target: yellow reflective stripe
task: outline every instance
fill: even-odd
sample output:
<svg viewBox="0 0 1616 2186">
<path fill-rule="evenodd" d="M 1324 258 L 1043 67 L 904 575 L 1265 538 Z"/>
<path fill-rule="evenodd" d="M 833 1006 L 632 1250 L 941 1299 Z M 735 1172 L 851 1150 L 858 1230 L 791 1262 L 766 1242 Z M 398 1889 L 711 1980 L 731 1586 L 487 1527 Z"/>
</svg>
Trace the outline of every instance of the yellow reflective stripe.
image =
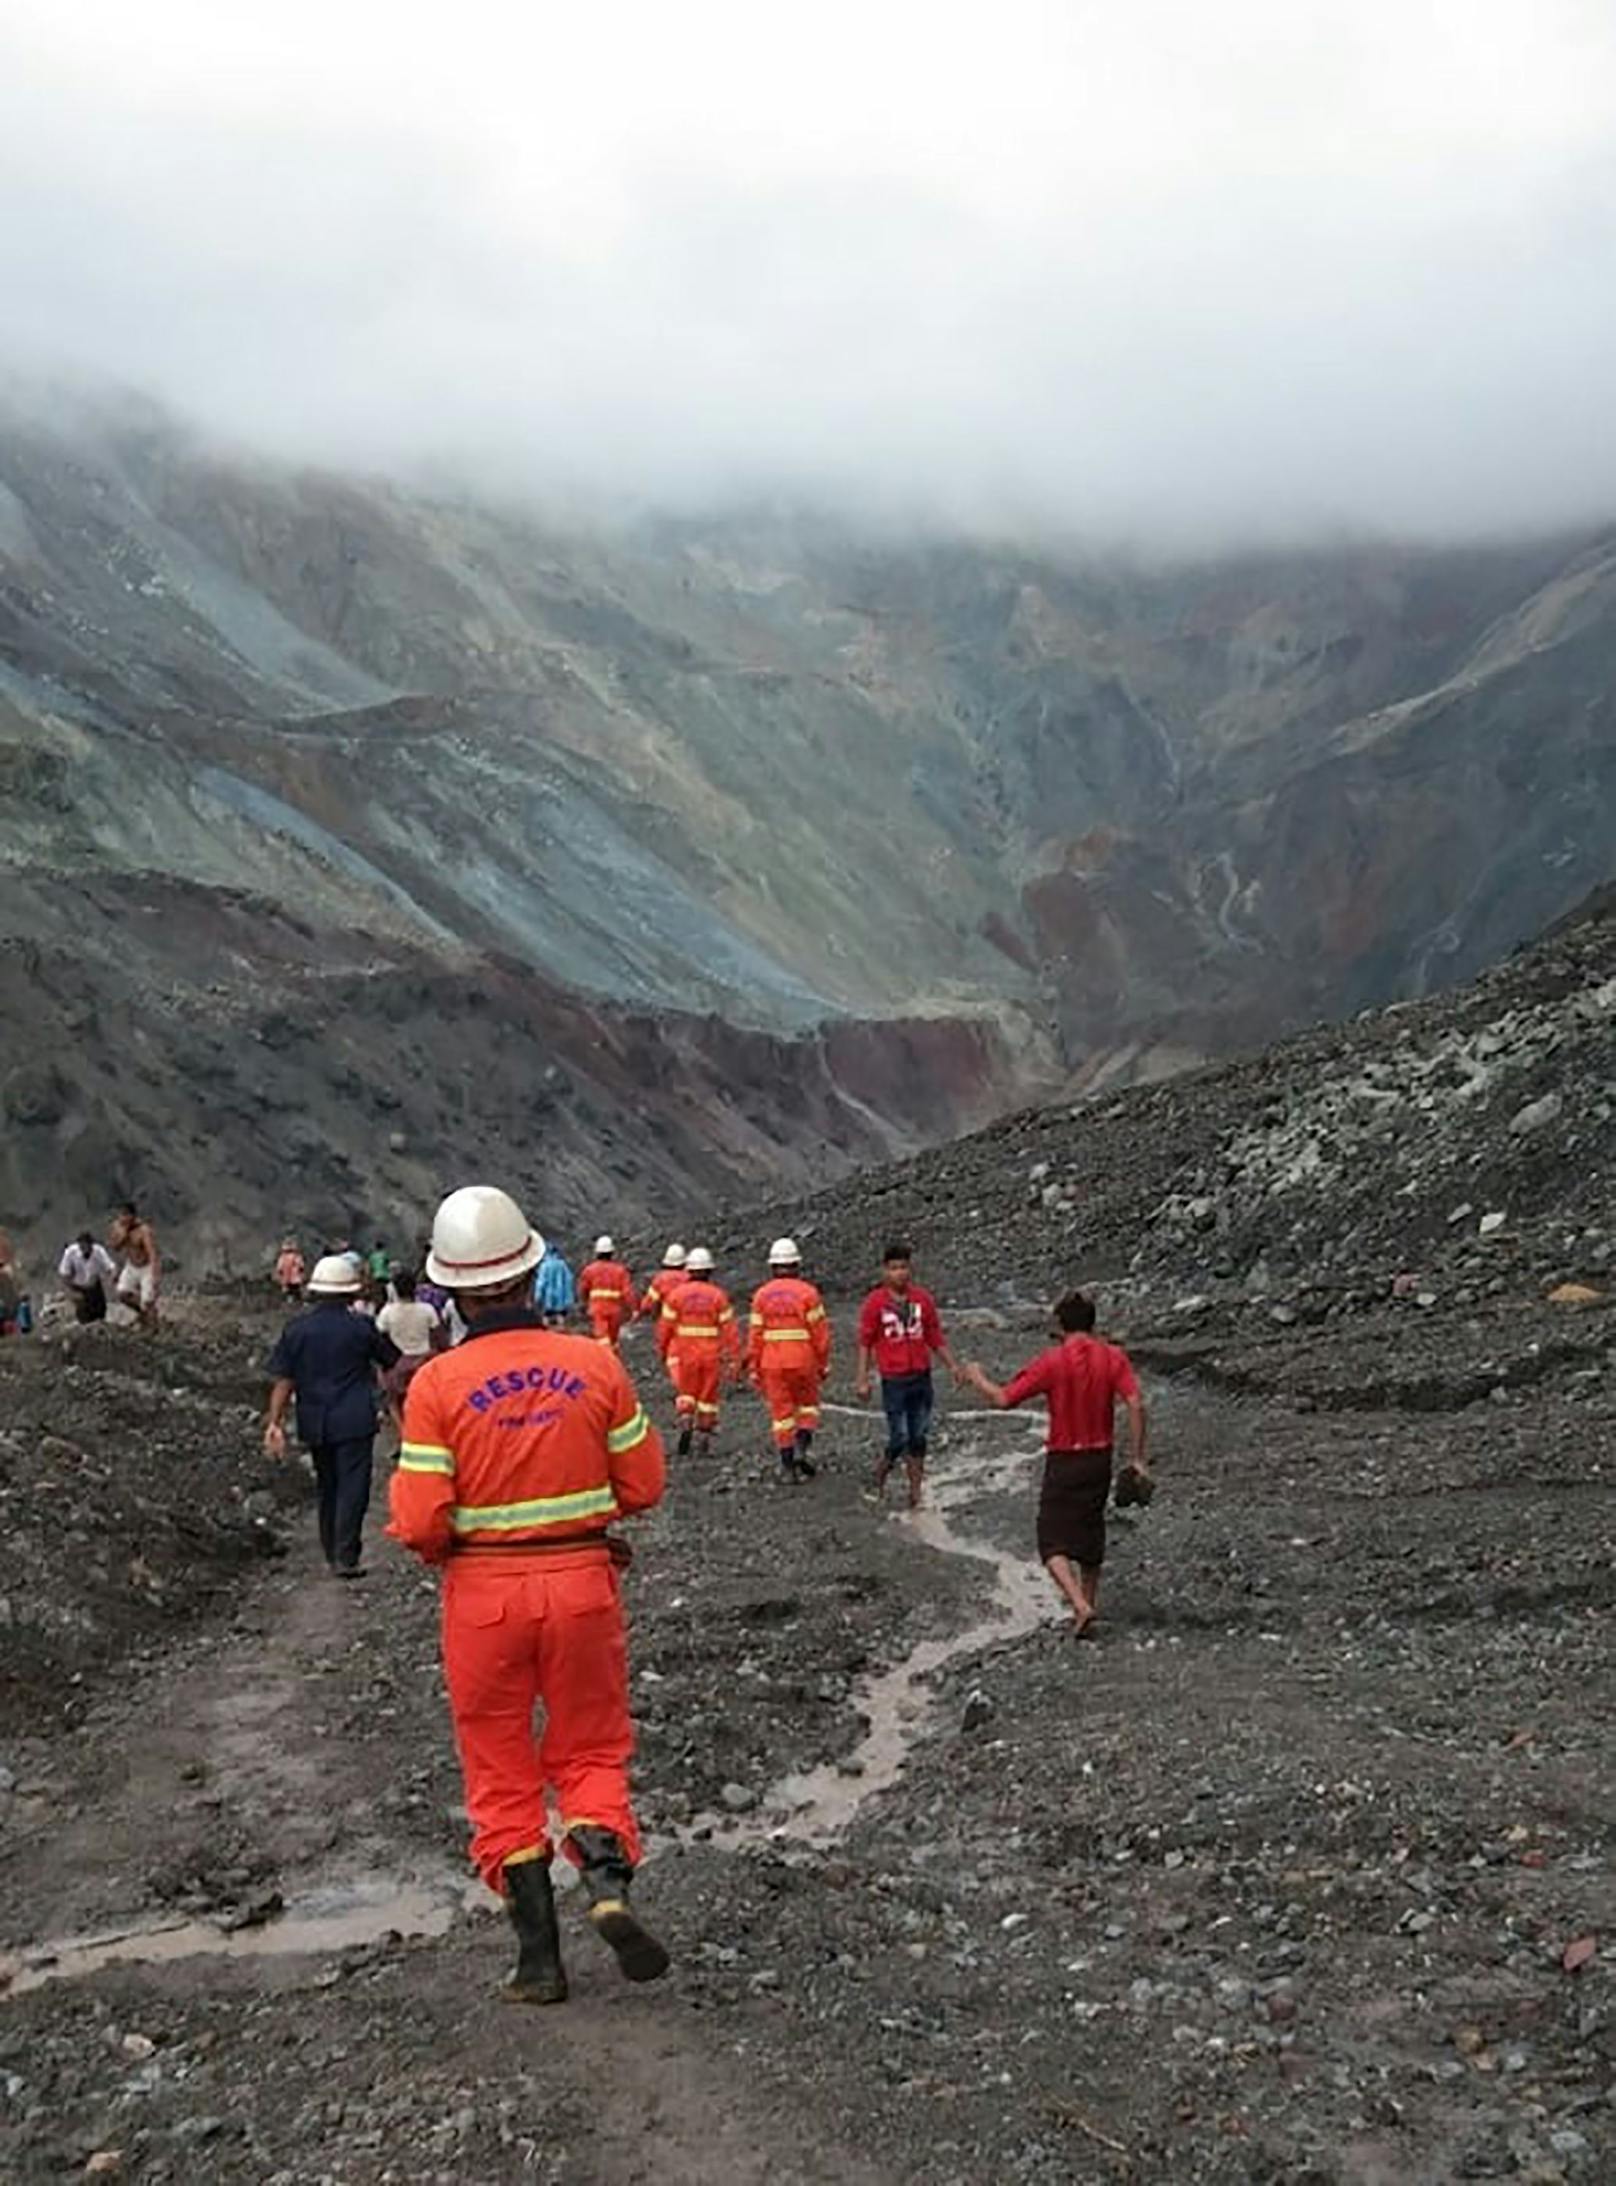
<svg viewBox="0 0 1616 2186">
<path fill-rule="evenodd" d="M 811 1340 L 807 1329 L 780 1329 L 767 1331 L 762 1339 L 766 1342 L 807 1342 Z"/>
<path fill-rule="evenodd" d="M 617 1288 L 609 1289 L 596 1288 L 589 1291 L 588 1295 L 590 1302 L 601 1300 L 608 1301 L 621 1299 L 624 1294 L 622 1290 Z"/>
<path fill-rule="evenodd" d="M 726 1307 L 719 1316 L 720 1324 L 734 1320 L 734 1316 L 733 1309 Z"/>
<path fill-rule="evenodd" d="M 826 1318 L 826 1309 L 821 1305 L 810 1308 L 807 1313 L 806 1318 L 810 1323 Z"/>
<path fill-rule="evenodd" d="M 750 1313 L 749 1318 L 750 1325 L 753 1329 L 763 1327 L 763 1315 L 755 1311 Z"/>
<path fill-rule="evenodd" d="M 719 1334 L 718 1324 L 678 1324 L 676 1330 L 678 1336 L 715 1337 Z"/>
<path fill-rule="evenodd" d="M 570 1494 L 503 1505 L 485 1506 L 454 1506 L 449 1514 L 452 1527 L 457 1533 L 478 1530 L 512 1530 L 561 1524 L 588 1517 L 614 1517 L 619 1509 L 610 1484 Z"/>
<path fill-rule="evenodd" d="M 650 1423 L 643 1407 L 636 1410 L 629 1420 L 608 1431 L 607 1446 L 610 1453 L 614 1455 L 624 1454 L 644 1441 L 650 1432 Z"/>
<path fill-rule="evenodd" d="M 777 1418 L 772 1421 L 772 1430 L 777 1434 L 793 1428 L 796 1423 L 796 1414 L 781 1418 Z"/>
<path fill-rule="evenodd" d="M 415 1472 L 452 1475 L 455 1469 L 453 1452 L 444 1446 L 403 1443 L 400 1448 L 398 1461 L 399 1469 Z"/>
</svg>

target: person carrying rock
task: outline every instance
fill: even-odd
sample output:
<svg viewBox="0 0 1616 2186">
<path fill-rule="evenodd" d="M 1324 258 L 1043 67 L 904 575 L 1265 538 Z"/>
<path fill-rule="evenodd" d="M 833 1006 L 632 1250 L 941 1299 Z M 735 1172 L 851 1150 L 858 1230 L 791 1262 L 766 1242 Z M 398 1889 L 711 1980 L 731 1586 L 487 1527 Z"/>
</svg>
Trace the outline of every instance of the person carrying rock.
<svg viewBox="0 0 1616 2186">
<path fill-rule="evenodd" d="M 546 1330 L 528 1302 L 531 1273 L 545 1248 L 516 1202 L 500 1189 L 476 1184 L 451 1193 L 437 1212 L 427 1273 L 450 1290 L 470 1328 L 465 1343 L 423 1366 L 406 1395 L 403 1447 L 392 1483 L 390 1535 L 429 1564 L 444 1566 L 441 1646 L 472 1831 L 471 1857 L 488 1887 L 503 1896 L 519 1943 L 510 2001 L 552 2005 L 568 1995 L 551 1880 L 547 1791 L 555 1792 L 565 1855 L 580 1870 L 591 1921 L 631 1981 L 652 1981 L 668 1969 L 668 1955 L 628 1901 L 641 1843 L 627 1783 L 633 1737 L 618 1566 L 628 1555 L 607 1531 L 614 1518 L 653 1508 L 665 1490 L 664 1448 L 615 1352 L 590 1339 Z M 534 1741 L 536 1704 L 546 1713 L 542 1737 Z"/>
<path fill-rule="evenodd" d="M 1130 1421 L 1130 1460 L 1118 1483 L 1118 1502 L 1148 1502 L 1154 1489 L 1148 1465 L 1146 1407 L 1131 1363 L 1122 1350 L 1095 1337 L 1095 1307 L 1090 1297 L 1074 1289 L 1054 1305 L 1054 1343 L 1001 1387 L 974 1361 L 961 1369 L 961 1378 L 993 1405 L 1008 1410 L 1042 1395 L 1048 1407 L 1048 1434 L 1037 1530 L 1038 1555 L 1072 1611 L 1078 1637 L 1092 1636 L 1106 1544 L 1105 1512 L 1112 1481 L 1115 1406 L 1124 1402 Z"/>
<path fill-rule="evenodd" d="M 801 1275 L 801 1253 L 793 1238 L 779 1238 L 769 1250 L 770 1278 L 754 1293 L 749 1316 L 748 1371 L 768 1407 L 773 1438 L 784 1478 L 789 1482 L 814 1477 L 817 1468 L 810 1453 L 820 1420 L 820 1389 L 831 1359 L 831 1328 L 821 1293 Z"/>
<path fill-rule="evenodd" d="M 108 1308 L 108 1294 L 116 1280 L 116 1265 L 108 1251 L 85 1228 L 64 1250 L 58 1269 L 59 1277 L 66 1287 L 73 1306 L 75 1320 L 81 1325 L 105 1321 Z"/>
<path fill-rule="evenodd" d="M 703 1454 L 708 1452 L 719 1422 L 724 1381 L 738 1381 L 741 1369 L 739 1336 L 733 1306 L 727 1293 L 713 1278 L 714 1258 L 707 1247 L 692 1247 L 685 1262 L 685 1280 L 666 1297 L 657 1331 L 657 1345 L 673 1383 L 680 1429 L 677 1454 L 687 1456 L 698 1436 Z"/>
<path fill-rule="evenodd" d="M 630 1270 L 617 1256 L 614 1240 L 608 1233 L 596 1239 L 594 1257 L 579 1276 L 578 1288 L 596 1340 L 616 1351 L 623 1326 L 633 1319 L 639 1306 Z"/>
<path fill-rule="evenodd" d="M 860 1313 L 857 1394 L 862 1402 L 871 1396 L 871 1367 L 880 1374 L 887 1427 L 887 1445 L 876 1465 L 874 1499 L 884 1500 L 886 1480 L 896 1463 L 905 1464 L 911 1510 L 920 1508 L 934 1399 L 932 1359 L 939 1356 L 957 1373 L 959 1369 L 944 1336 L 936 1304 L 930 1293 L 912 1281 L 913 1251 L 907 1244 L 891 1243 L 883 1253 L 883 1282 L 867 1295 Z"/>
<path fill-rule="evenodd" d="M 374 1442 L 378 1424 L 376 1377 L 396 1367 L 402 1354 L 370 1317 L 351 1311 L 363 1280 L 346 1255 L 331 1255 L 318 1260 L 306 1285 L 310 1308 L 286 1326 L 269 1360 L 271 1387 L 264 1431 L 265 1450 L 278 1460 L 286 1457 L 285 1413 L 295 1395 L 299 1437 L 312 1453 L 317 1483 L 319 1538 L 326 1561 L 339 1580 L 360 1579 L 362 1530 L 371 1490 Z"/>
</svg>

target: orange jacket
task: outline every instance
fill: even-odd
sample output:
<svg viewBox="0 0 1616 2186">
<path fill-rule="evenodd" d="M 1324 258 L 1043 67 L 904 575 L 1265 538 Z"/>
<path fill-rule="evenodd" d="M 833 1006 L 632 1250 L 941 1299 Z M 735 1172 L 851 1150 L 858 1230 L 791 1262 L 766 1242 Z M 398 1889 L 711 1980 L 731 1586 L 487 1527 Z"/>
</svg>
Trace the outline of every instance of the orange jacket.
<svg viewBox="0 0 1616 2186">
<path fill-rule="evenodd" d="M 755 1377 L 767 1371 L 772 1364 L 798 1366 L 810 1360 L 821 1377 L 827 1371 L 831 1353 L 831 1327 L 820 1291 L 811 1283 L 797 1276 L 776 1276 L 760 1287 L 753 1297 L 749 1321 L 748 1366 Z"/>
<path fill-rule="evenodd" d="M 682 1269 L 664 1268 L 657 1271 L 648 1281 L 639 1310 L 644 1317 L 659 1321 L 663 1307 L 672 1292 L 680 1288 L 690 1279 Z"/>
<path fill-rule="evenodd" d="M 391 1485 L 389 1534 L 430 1562 L 440 1561 L 456 1547 L 488 1542 L 590 1540 L 619 1515 L 652 1508 L 662 1497 L 665 1481 L 664 1448 L 616 1354 L 590 1339 L 549 1331 L 524 1312 L 476 1329 L 457 1349 L 434 1356 L 414 1375 L 406 1397 L 400 1457 Z"/>
<path fill-rule="evenodd" d="M 633 1317 L 637 1309 L 638 1301 L 630 1271 L 622 1262 L 614 1260 L 595 1260 L 586 1265 L 578 1280 L 579 1301 L 586 1312 L 596 1305 L 615 1306 L 625 1321 Z"/>
<path fill-rule="evenodd" d="M 714 1282 L 700 1277 L 687 1279 L 665 1299 L 657 1331 L 658 1349 L 665 1359 L 671 1352 L 686 1353 L 707 1349 L 720 1353 L 733 1370 L 740 1366 L 740 1342 L 733 1308 L 725 1291 Z"/>
</svg>

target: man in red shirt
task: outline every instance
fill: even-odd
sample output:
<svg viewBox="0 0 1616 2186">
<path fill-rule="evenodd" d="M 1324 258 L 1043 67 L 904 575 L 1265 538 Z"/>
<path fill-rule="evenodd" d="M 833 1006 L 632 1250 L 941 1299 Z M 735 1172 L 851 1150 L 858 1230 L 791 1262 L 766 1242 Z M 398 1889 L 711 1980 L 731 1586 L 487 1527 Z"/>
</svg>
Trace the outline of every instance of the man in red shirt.
<svg viewBox="0 0 1616 2186">
<path fill-rule="evenodd" d="M 1056 1585 L 1071 1607 L 1079 1638 L 1092 1634 L 1105 1549 L 1105 1507 L 1111 1484 L 1115 1404 L 1125 1402 L 1130 1420 L 1130 1465 L 1136 1478 L 1147 1481 L 1146 1410 L 1131 1363 L 1123 1351 L 1094 1337 L 1095 1308 L 1088 1296 L 1073 1290 L 1054 1306 L 1057 1342 L 1022 1369 L 1008 1385 L 998 1386 L 973 1361 L 962 1375 L 989 1402 L 1001 1408 L 1014 1407 L 1043 1395 L 1049 1414 L 1045 1467 L 1038 1520 L 1038 1552 Z"/>
<path fill-rule="evenodd" d="M 469 1331 L 460 1347 L 433 1355 L 412 1379 L 405 1398 L 402 1447 L 391 1487 L 391 1535 L 429 1564 L 443 1566 L 442 1641 L 446 1681 L 473 1829 L 472 1858 L 489 1888 L 504 1896 L 520 1944 L 516 1974 L 506 1993 L 516 2002 L 551 2004 L 567 1995 L 551 1881 L 547 1791 L 559 1807 L 563 1852 L 580 1870 L 591 1921 L 631 1980 L 653 1980 L 667 1969 L 668 1955 L 631 1908 L 628 1889 L 641 1847 L 627 1779 L 634 1738 L 613 1520 L 655 1507 L 664 1492 L 664 1448 L 613 1348 L 548 1329 L 528 1305 L 530 1278 L 545 1245 L 507 1193 L 473 1185 L 449 1195 L 436 1215 L 427 1274 L 452 1294 Z M 544 1707 L 543 1736 L 534 1739 L 534 1705 Z"/>
<path fill-rule="evenodd" d="M 868 1294 L 860 1313 L 857 1394 L 862 1401 L 870 1396 L 872 1366 L 880 1374 L 888 1440 L 876 1469 L 875 1496 L 883 1501 L 886 1481 L 895 1463 L 905 1463 L 911 1509 L 919 1509 L 934 1397 L 931 1363 L 935 1354 L 958 1373 L 958 1368 L 944 1336 L 934 1298 L 912 1280 L 912 1249 L 904 1243 L 889 1244 L 883 1255 L 883 1282 Z"/>
</svg>

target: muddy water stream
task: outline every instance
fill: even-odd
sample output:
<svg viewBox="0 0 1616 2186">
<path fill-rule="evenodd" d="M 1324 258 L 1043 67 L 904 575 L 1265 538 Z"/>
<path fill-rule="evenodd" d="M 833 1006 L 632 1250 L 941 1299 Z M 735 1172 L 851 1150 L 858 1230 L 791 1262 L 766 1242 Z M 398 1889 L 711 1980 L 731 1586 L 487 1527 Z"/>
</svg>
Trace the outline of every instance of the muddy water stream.
<svg viewBox="0 0 1616 2186">
<path fill-rule="evenodd" d="M 1011 1553 L 959 1531 L 950 1513 L 984 1495 L 1026 1488 L 1035 1454 L 1020 1449 L 986 1457 L 976 1441 L 952 1459 L 939 1452 L 928 1480 L 929 1509 L 890 1518 L 926 1548 L 989 1565 L 994 1585 L 985 1613 L 949 1637 L 922 1640 L 894 1665 L 867 1680 L 854 1699 L 869 1728 L 849 1757 L 779 1778 L 756 1813 L 715 1831 L 709 1841 L 725 1849 L 785 1842 L 828 1847 L 850 1827 L 866 1802 L 896 1782 L 916 1741 L 928 1732 L 937 1706 L 926 1682 L 947 1664 L 1025 1634 L 1059 1613 L 1045 1576 L 1029 1556 Z M 446 1873 L 426 1882 L 370 1874 L 292 1897 L 284 1910 L 253 1926 L 229 1929 L 202 1917 L 138 1923 L 58 1938 L 0 1956 L 0 2001 L 21 1996 L 53 1982 L 81 1979 L 111 1965 L 171 1963 L 198 1956 L 247 1959 L 336 1953 L 394 1936 L 441 1937 L 462 1917 L 496 1907 L 489 1894 Z M 956 1414 L 952 1418 L 1005 1420 L 1006 1414 Z M 571 1873 L 558 1863 L 557 1882 L 571 1882 Z"/>
<path fill-rule="evenodd" d="M 17 1997 L 55 1981 L 78 1979 L 111 1965 L 168 1963 L 196 1956 L 243 1958 L 334 1953 L 378 1941 L 387 1936 L 442 1936 L 470 1902 L 466 1886 L 447 1877 L 437 1885 L 409 1884 L 378 1875 L 312 1892 L 291 1901 L 283 1912 L 257 1925 L 228 1930 L 205 1919 L 174 1919 L 55 1939 L 9 1954 L 0 1952 L 0 1997 Z"/>
<path fill-rule="evenodd" d="M 841 1760 L 783 1776 L 764 1795 L 757 1813 L 714 1831 L 710 1841 L 725 1848 L 796 1842 L 824 1849 L 850 1828 L 866 1802 L 898 1781 L 913 1746 L 928 1731 L 937 1706 L 926 1682 L 949 1663 L 1020 1637 L 1061 1614 L 1047 1578 L 1030 1555 L 1011 1553 L 960 1531 L 949 1513 L 982 1496 L 1026 1485 L 1038 1453 L 1020 1449 L 985 1460 L 974 1446 L 960 1462 L 938 1462 L 928 1476 L 929 1509 L 892 1518 L 918 1541 L 937 1551 L 990 1565 L 994 1583 L 986 1613 L 949 1637 L 919 1641 L 899 1662 L 869 1679 L 856 1693 L 853 1704 L 869 1726 L 853 1752 Z M 1005 1423 L 1007 1414 L 951 1414 Z"/>
</svg>

